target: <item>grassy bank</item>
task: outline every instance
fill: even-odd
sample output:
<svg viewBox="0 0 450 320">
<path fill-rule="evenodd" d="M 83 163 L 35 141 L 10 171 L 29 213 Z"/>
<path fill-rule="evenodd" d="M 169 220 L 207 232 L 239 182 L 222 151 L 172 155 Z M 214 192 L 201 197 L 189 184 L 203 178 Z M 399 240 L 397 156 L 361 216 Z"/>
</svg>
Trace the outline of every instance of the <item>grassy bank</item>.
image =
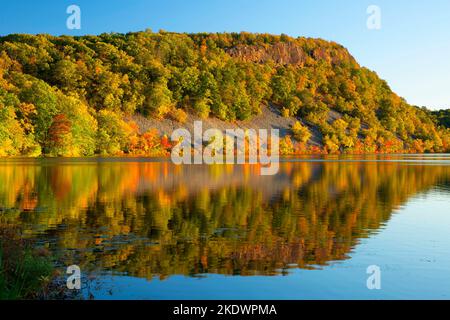
<svg viewBox="0 0 450 320">
<path fill-rule="evenodd" d="M 33 249 L 31 243 L 20 238 L 17 231 L 0 228 L 0 300 L 33 299 L 38 299 L 45 296 L 46 289 L 51 282 L 53 275 L 53 268 L 51 260 L 46 250 Z"/>
</svg>

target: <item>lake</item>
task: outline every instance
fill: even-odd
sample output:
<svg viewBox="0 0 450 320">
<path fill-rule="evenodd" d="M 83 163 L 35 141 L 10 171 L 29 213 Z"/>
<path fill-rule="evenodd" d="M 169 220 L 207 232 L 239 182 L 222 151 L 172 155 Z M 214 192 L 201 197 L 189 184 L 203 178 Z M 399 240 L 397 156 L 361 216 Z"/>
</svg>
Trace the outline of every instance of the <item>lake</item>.
<svg viewBox="0 0 450 320">
<path fill-rule="evenodd" d="M 0 223 L 2 227 L 19 229 L 24 238 L 34 240 L 36 246 L 48 248 L 55 262 L 55 266 L 64 276 L 67 265 L 79 265 L 83 274 L 82 296 L 102 299 L 450 299 L 450 155 L 401 155 L 315 158 L 283 158 L 278 175 L 261 177 L 258 165 L 205 165 L 175 166 L 169 160 L 136 158 L 86 159 L 18 159 L 0 160 Z M 367 286 L 367 267 L 379 266 L 381 289 L 369 290 Z"/>
</svg>

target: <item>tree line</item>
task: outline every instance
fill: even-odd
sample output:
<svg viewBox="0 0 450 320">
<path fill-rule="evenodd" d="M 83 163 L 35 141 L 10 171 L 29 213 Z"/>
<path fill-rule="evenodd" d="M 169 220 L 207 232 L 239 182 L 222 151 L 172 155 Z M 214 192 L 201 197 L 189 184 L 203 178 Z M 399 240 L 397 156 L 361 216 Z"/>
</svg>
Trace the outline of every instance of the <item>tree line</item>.
<svg viewBox="0 0 450 320">
<path fill-rule="evenodd" d="M 202 119 L 215 117 L 225 121 L 248 120 L 261 112 L 261 106 L 270 103 L 276 105 L 284 117 L 295 117 L 299 120 L 282 142 L 282 153 L 338 153 L 413 152 L 446 152 L 450 145 L 450 133 L 425 109 L 412 106 L 391 91 L 387 83 L 379 78 L 376 73 L 358 65 L 354 58 L 341 45 L 319 39 L 246 33 L 219 33 L 181 34 L 162 31 L 156 33 L 149 31 L 121 34 L 114 33 L 80 37 L 14 34 L 0 38 L 0 156 L 79 156 L 128 154 L 135 155 L 163 155 L 170 151 L 171 143 L 156 130 L 141 132 L 138 125 L 129 119 L 131 115 L 138 114 L 154 119 L 170 118 L 183 124 L 190 112 Z M 314 127 L 320 134 L 321 145 L 312 147 L 309 141 Z M 339 119 L 330 119 L 330 111 L 339 114 Z"/>
</svg>

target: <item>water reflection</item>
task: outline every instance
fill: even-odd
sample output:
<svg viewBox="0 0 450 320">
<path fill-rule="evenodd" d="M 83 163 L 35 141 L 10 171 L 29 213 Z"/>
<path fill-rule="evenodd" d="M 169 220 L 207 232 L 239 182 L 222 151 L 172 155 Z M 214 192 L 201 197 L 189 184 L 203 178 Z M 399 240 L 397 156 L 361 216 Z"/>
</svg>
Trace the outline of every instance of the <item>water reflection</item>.
<svg viewBox="0 0 450 320">
<path fill-rule="evenodd" d="M 345 259 L 359 240 L 382 228 L 388 221 L 393 211 L 416 193 L 434 188 L 448 195 L 450 187 L 450 165 L 415 165 L 399 162 L 348 162 L 286 161 L 281 164 L 279 175 L 273 176 L 259 176 L 260 169 L 257 165 L 231 166 L 173 166 L 170 162 L 72 160 L 14 160 L 0 162 L 0 222 L 3 227 L 19 226 L 24 236 L 37 239 L 39 244 L 47 246 L 62 265 L 78 264 L 85 271 L 109 271 L 150 279 L 156 275 L 162 278 L 177 274 L 196 276 L 207 273 L 234 275 L 273 275 L 285 272 L 290 268 L 316 268 L 333 261 Z"/>
</svg>

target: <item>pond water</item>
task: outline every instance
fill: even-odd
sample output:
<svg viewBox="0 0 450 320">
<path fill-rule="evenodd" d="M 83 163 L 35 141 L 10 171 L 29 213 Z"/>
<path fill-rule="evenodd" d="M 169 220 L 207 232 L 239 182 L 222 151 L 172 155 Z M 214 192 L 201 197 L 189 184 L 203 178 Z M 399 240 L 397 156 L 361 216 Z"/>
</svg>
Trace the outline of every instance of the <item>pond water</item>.
<svg viewBox="0 0 450 320">
<path fill-rule="evenodd" d="M 320 158 L 311 157 L 282 159 L 278 175 L 261 177 L 258 165 L 204 165 L 174 166 L 169 160 L 153 159 L 18 159 L 0 160 L 0 225 L 4 228 L 18 228 L 24 238 L 35 240 L 36 246 L 45 247 L 51 252 L 56 267 L 64 274 L 67 266 L 78 265 L 83 273 L 82 296 L 100 299 L 427 299 L 450 299 L 450 155 L 394 155 L 390 156 Z M 369 290 L 367 286 L 367 268 L 372 265 L 379 266 L 381 290 Z"/>
</svg>

